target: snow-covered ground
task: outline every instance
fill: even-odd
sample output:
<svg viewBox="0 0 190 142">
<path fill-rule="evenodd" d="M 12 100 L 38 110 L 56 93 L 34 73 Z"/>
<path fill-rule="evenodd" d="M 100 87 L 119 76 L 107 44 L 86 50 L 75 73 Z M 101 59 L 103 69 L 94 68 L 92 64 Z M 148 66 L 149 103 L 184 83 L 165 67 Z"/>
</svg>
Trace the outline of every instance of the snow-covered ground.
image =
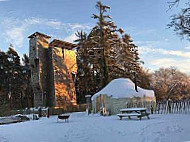
<svg viewBox="0 0 190 142">
<path fill-rule="evenodd" d="M 150 120 L 143 118 L 141 121 L 135 118 L 131 120 L 124 118 L 121 120 L 116 116 L 111 116 L 105 117 L 97 115 L 92 115 L 88 116 L 82 112 L 80 113 L 73 113 L 71 114 L 69 123 L 64 123 L 64 121 L 57 122 L 57 117 L 55 116 L 49 118 L 41 118 L 40 120 L 6 125 L 0 125 L 0 142 L 125 142 L 179 142 L 190 141 L 190 114 L 172 114 L 152 115 Z"/>
</svg>

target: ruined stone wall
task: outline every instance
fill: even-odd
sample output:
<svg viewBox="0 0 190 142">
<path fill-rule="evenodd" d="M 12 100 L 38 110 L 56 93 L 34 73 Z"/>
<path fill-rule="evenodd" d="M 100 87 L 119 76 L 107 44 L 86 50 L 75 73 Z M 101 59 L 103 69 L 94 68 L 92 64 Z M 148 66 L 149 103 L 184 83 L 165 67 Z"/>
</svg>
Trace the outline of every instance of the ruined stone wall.
<svg viewBox="0 0 190 142">
<path fill-rule="evenodd" d="M 53 52 L 53 58 L 54 76 L 55 93 L 56 97 L 56 106 L 60 106 L 75 105 L 76 103 L 76 96 L 75 87 L 72 75 L 72 72 L 76 73 L 77 69 L 76 60 L 76 55 L 75 51 L 64 49 L 58 47 L 54 47 Z"/>
</svg>

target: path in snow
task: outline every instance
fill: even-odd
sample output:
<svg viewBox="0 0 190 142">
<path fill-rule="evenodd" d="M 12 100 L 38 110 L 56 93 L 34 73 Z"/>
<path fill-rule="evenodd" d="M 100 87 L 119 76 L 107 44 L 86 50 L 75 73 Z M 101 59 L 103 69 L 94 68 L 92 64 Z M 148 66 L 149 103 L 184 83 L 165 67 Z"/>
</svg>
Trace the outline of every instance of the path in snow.
<svg viewBox="0 0 190 142">
<path fill-rule="evenodd" d="M 20 123 L 0 126 L 0 142 L 54 142 L 58 142 L 62 141 L 67 142 L 102 142 L 100 141 L 109 142 L 121 142 L 125 141 L 142 142 L 175 142 L 186 141 L 190 140 L 190 125 L 189 121 L 190 119 L 190 115 L 179 114 L 161 115 L 150 115 L 151 119 L 149 120 L 145 118 L 141 120 L 141 121 L 135 118 L 131 120 L 125 119 L 119 121 L 119 117 L 115 116 L 104 117 L 96 115 L 92 115 L 88 116 L 84 113 L 72 113 L 70 117 L 69 123 L 64 123 L 64 121 L 57 122 L 57 117 L 55 116 L 49 118 L 43 118 L 37 121 L 31 121 Z"/>
</svg>

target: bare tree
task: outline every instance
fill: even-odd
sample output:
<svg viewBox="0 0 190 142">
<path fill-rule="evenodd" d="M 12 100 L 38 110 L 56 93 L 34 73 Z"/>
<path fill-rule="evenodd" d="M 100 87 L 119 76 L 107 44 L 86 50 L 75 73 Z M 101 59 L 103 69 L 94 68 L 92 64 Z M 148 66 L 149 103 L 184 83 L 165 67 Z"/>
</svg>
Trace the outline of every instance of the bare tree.
<svg viewBox="0 0 190 142">
<path fill-rule="evenodd" d="M 190 0 L 185 0 L 187 1 L 186 3 L 186 7 L 184 8 L 182 8 L 181 12 L 177 14 L 172 15 L 171 17 L 171 21 L 168 25 L 169 28 L 173 28 L 174 31 L 182 37 L 186 37 L 189 41 L 190 39 Z M 180 0 L 175 0 L 167 3 L 169 3 L 169 9 L 173 8 L 176 4 L 176 6 L 179 4 Z"/>
<path fill-rule="evenodd" d="M 190 80 L 188 76 L 185 74 L 177 70 L 176 68 L 172 67 L 170 68 L 161 68 L 153 73 L 152 82 L 153 87 L 156 94 L 157 100 L 169 100 L 169 99 L 173 100 L 177 100 L 187 98 L 189 97 L 190 90 L 189 83 Z"/>
</svg>

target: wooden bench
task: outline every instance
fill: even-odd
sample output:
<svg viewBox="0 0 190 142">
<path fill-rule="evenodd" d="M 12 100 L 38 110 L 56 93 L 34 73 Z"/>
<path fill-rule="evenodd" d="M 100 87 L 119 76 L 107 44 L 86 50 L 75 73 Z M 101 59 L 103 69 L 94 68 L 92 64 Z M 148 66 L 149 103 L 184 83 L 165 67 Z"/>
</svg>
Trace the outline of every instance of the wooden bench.
<svg viewBox="0 0 190 142">
<path fill-rule="evenodd" d="M 61 114 L 63 115 L 58 115 L 57 121 L 57 123 L 59 119 L 64 120 L 66 121 L 64 122 L 69 122 L 69 119 L 70 115 L 68 114 Z"/>
<path fill-rule="evenodd" d="M 120 120 L 122 120 L 122 117 L 129 117 L 127 118 L 131 119 L 131 116 L 137 116 L 137 119 L 138 117 L 141 121 L 142 117 L 146 117 L 145 116 L 149 119 L 150 119 L 149 115 L 151 114 L 145 111 L 148 109 L 144 108 L 128 108 L 126 109 L 122 109 L 120 110 L 121 114 L 118 114 L 116 115 L 120 117 Z"/>
</svg>

